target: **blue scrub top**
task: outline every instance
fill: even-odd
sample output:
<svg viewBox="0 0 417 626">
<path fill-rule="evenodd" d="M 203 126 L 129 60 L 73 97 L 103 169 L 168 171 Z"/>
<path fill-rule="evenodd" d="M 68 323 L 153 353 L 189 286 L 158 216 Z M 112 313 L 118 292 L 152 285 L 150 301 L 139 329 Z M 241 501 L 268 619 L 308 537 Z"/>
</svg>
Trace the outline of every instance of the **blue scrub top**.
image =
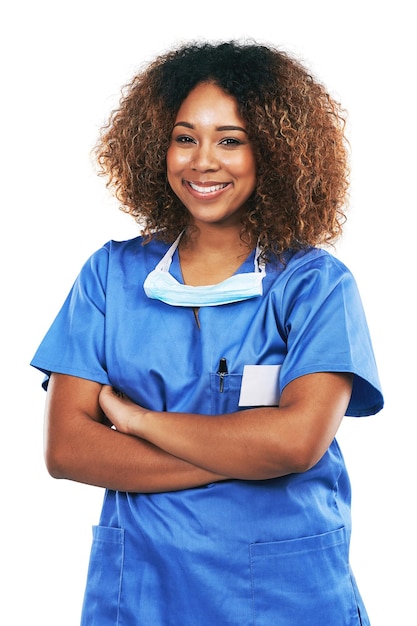
<svg viewBox="0 0 417 626">
<path fill-rule="evenodd" d="M 221 626 L 289 626 L 356 625 L 369 623 L 349 563 L 350 519 L 350 484 L 343 459 L 336 439 L 322 458 L 309 472 L 263 481 L 231 480 L 198 488 L 158 494 L 141 494 L 106 491 L 99 525 L 93 529 L 93 544 L 82 621 L 84 625 Z M 143 406 L 156 411 L 177 411 L 213 415 L 250 408 L 239 404 L 244 366 L 272 365 L 279 368 L 277 397 L 290 380 L 309 373 L 328 371 L 354 373 L 354 384 L 347 415 L 363 416 L 377 413 L 384 406 L 368 328 L 355 281 L 347 268 L 326 251 L 312 248 L 288 255 L 286 266 L 268 264 L 261 297 L 226 305 L 201 307 L 198 328 L 192 308 L 172 306 L 146 297 L 142 284 L 169 247 L 156 240 L 144 246 L 140 237 L 124 242 L 109 242 L 87 260 L 62 308 L 30 363 L 48 375 L 55 371 L 112 385 Z M 229 371 L 220 385 L 219 359 L 226 358 Z M 182 282 L 177 253 L 169 270 Z M 253 272 L 253 255 L 249 256 L 238 272 Z"/>
</svg>

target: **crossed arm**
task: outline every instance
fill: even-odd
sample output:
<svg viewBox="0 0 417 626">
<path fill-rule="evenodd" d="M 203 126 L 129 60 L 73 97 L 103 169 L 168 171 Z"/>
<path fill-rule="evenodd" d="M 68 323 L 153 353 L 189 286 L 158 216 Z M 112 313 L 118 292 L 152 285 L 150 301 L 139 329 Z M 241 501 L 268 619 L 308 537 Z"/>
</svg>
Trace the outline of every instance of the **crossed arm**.
<svg viewBox="0 0 417 626">
<path fill-rule="evenodd" d="M 260 480 L 308 470 L 322 457 L 332 441 L 344 415 L 351 395 L 352 375 L 323 372 L 300 377 L 289 383 L 283 391 L 279 407 L 263 407 L 217 416 L 149 411 L 114 393 L 112 388 L 90 381 L 62 374 L 52 374 L 49 383 L 45 415 L 45 457 L 48 470 L 52 476 L 124 491 L 143 492 L 169 491 L 193 487 L 230 478 L 249 480 Z"/>
</svg>

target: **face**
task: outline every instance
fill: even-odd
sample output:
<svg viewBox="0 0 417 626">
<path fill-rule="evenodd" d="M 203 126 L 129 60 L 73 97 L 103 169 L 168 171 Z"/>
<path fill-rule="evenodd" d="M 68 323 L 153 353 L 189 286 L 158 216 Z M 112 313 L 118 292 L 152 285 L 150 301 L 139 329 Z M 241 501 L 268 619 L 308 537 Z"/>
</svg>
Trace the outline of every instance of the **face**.
<svg viewBox="0 0 417 626">
<path fill-rule="evenodd" d="M 170 144 L 167 154 L 167 178 L 172 189 L 190 213 L 196 225 L 211 224 L 240 224 L 240 216 L 245 210 L 247 201 L 254 190 L 256 182 L 256 170 L 253 150 L 248 138 L 244 122 L 239 115 L 236 100 L 214 84 L 202 83 L 193 89 L 182 103 L 175 121 Z"/>
</svg>

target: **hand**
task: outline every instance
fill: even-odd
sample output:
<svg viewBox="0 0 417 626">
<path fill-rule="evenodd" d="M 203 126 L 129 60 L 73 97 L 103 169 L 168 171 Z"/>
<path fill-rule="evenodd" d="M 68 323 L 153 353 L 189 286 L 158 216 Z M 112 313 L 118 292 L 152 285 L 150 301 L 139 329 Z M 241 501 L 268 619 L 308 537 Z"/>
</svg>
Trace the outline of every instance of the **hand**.
<svg viewBox="0 0 417 626">
<path fill-rule="evenodd" d="M 115 390 L 112 386 L 104 385 L 101 390 L 99 396 L 99 400 L 101 408 L 109 421 L 119 432 L 132 435 L 140 436 L 139 428 L 141 416 L 145 413 L 146 409 L 136 404 L 123 394 Z"/>
</svg>

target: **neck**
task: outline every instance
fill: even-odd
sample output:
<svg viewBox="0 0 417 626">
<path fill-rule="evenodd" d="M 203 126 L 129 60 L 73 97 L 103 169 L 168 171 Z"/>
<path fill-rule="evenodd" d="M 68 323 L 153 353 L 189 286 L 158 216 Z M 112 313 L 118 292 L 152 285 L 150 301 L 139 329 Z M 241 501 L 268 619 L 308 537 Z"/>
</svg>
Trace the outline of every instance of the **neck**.
<svg viewBox="0 0 417 626">
<path fill-rule="evenodd" d="M 220 256 L 225 258 L 246 256 L 253 248 L 255 244 L 251 241 L 243 241 L 241 237 L 241 228 L 229 227 L 214 225 L 204 225 L 204 228 L 197 227 L 188 229 L 182 238 L 180 244 L 180 249 L 187 254 L 202 255 L 207 259 L 207 255 L 218 257 Z"/>
<path fill-rule="evenodd" d="M 184 283 L 192 285 L 205 285 L 217 283 L 232 275 L 244 261 L 255 245 L 244 243 L 240 237 L 240 230 L 224 228 L 216 228 L 192 229 L 182 237 L 179 248 L 180 260 Z"/>
</svg>

